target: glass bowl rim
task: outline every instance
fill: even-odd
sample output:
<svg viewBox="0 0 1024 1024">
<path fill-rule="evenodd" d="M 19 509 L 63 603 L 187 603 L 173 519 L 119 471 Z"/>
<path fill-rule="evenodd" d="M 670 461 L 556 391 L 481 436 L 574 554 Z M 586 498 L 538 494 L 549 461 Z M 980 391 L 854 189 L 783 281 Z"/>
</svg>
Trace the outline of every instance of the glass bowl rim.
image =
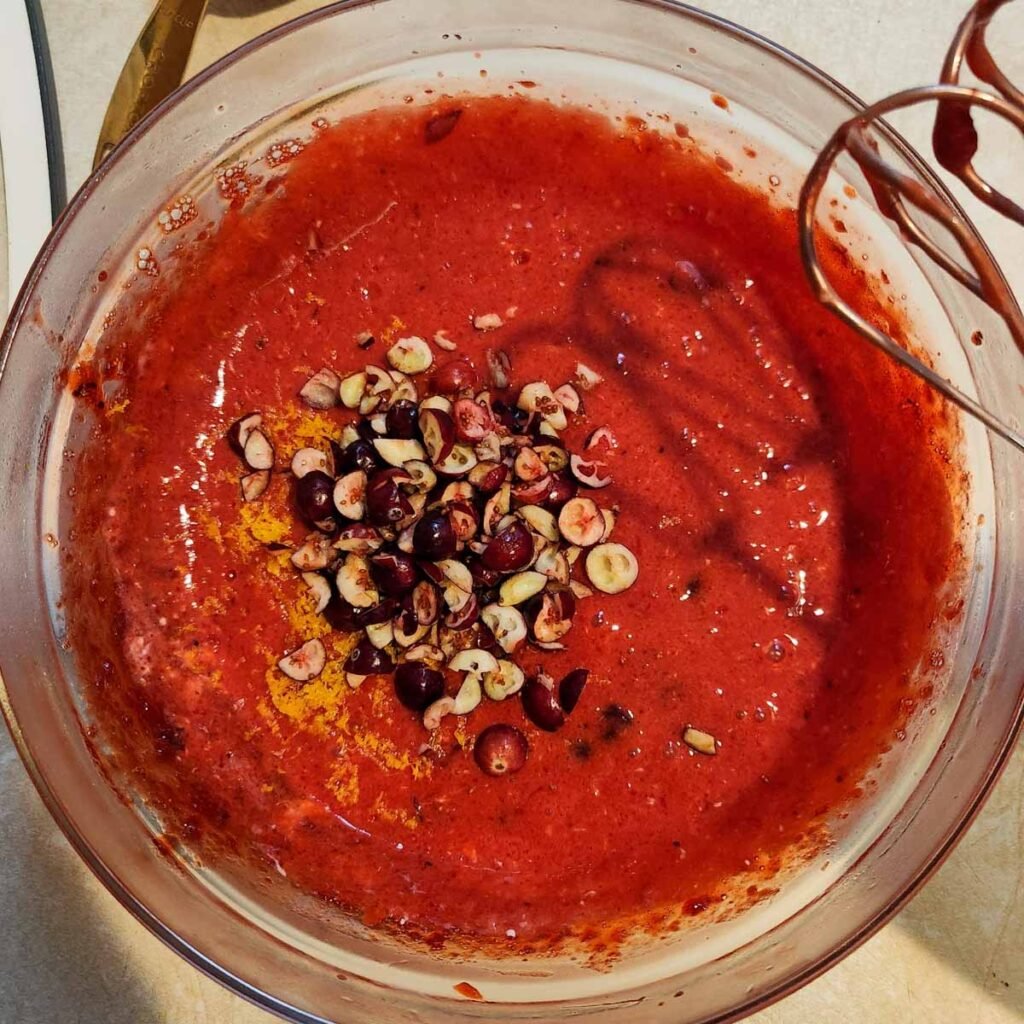
<svg viewBox="0 0 1024 1024">
<path fill-rule="evenodd" d="M 4 372 L 14 340 L 27 314 L 39 280 L 52 258 L 59 253 L 63 236 L 98 184 L 142 137 L 157 126 L 172 109 L 210 80 L 258 50 L 308 26 L 362 7 L 385 5 L 391 0 L 339 0 L 287 21 L 251 38 L 194 75 L 157 105 L 128 132 L 101 165 L 92 171 L 57 217 L 20 288 L 0 338 L 0 378 Z M 131 887 L 103 862 L 65 811 L 41 771 L 14 712 L 3 676 L 0 670 L 0 709 L 18 754 L 46 808 L 74 850 L 117 902 L 164 944 L 201 972 L 252 1004 L 290 1021 L 329 1024 L 329 1020 L 302 1010 L 245 981 L 182 938 L 135 895 Z M 1002 773 L 1024 727 L 1024 707 L 1018 706 L 1017 714 L 1004 733 L 1003 743 L 995 752 L 972 799 L 948 829 L 943 840 L 891 902 L 804 970 L 780 978 L 777 984 L 712 1019 L 717 1022 L 732 1021 L 769 1006 L 826 972 L 877 932 L 897 914 L 941 866 L 977 816 Z M 657 9 L 722 32 L 733 40 L 757 48 L 771 60 L 784 63 L 841 101 L 854 114 L 867 106 L 853 91 L 806 59 L 758 32 L 679 0 L 613 0 L 618 3 Z M 951 205 L 976 240 L 988 251 L 984 241 L 962 207 L 915 149 L 885 120 L 877 122 L 877 129 L 909 165 Z"/>
</svg>

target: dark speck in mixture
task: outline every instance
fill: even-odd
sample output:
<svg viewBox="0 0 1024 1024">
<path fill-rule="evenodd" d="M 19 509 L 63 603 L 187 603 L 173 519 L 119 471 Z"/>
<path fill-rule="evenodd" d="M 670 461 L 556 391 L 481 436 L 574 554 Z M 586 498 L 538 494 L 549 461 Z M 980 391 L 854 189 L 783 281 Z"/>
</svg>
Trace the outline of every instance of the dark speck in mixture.
<svg viewBox="0 0 1024 1024">
<path fill-rule="evenodd" d="M 608 705 L 600 711 L 605 724 L 601 738 L 608 740 L 612 740 L 617 738 L 634 723 L 634 716 L 632 712 L 616 703 Z"/>
<path fill-rule="evenodd" d="M 589 743 L 584 740 L 574 740 L 570 746 L 570 751 L 574 757 L 581 761 L 585 761 L 589 759 L 592 753 L 592 749 Z"/>
<path fill-rule="evenodd" d="M 462 110 L 458 108 L 432 117 L 426 124 L 424 130 L 425 143 L 429 145 L 438 143 L 451 134 L 462 114 Z"/>
</svg>

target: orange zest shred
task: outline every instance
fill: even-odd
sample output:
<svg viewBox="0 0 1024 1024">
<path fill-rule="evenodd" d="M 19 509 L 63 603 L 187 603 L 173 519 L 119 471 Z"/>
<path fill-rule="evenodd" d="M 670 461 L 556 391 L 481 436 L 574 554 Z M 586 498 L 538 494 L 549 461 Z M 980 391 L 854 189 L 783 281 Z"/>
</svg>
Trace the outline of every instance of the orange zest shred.
<svg viewBox="0 0 1024 1024">
<path fill-rule="evenodd" d="M 372 717 L 386 727 L 389 708 L 389 686 L 385 679 L 378 680 L 362 694 L 348 686 L 344 663 L 357 638 L 335 632 L 315 608 L 315 601 L 290 564 L 291 548 L 299 535 L 288 499 L 288 488 L 278 485 L 263 502 L 238 504 L 238 519 L 227 527 L 202 512 L 196 517 L 199 526 L 213 543 L 241 558 L 251 559 L 264 551 L 267 580 L 288 623 L 291 640 L 296 646 L 315 637 L 323 639 L 329 659 L 319 677 L 301 685 L 280 672 L 276 664 L 283 652 L 263 648 L 267 696 L 256 708 L 274 734 L 281 737 L 285 720 L 298 730 L 323 738 L 342 737 L 336 767 L 324 784 L 341 805 L 350 806 L 360 801 L 360 757 L 384 771 L 409 771 L 416 780 L 429 776 L 433 763 L 401 750 L 386 735 L 353 723 L 352 702 L 369 700 Z M 291 403 L 263 415 L 280 460 L 285 461 L 299 446 L 323 447 L 326 439 L 338 435 L 339 425 L 330 417 Z M 372 810 L 382 820 L 412 829 L 418 826 L 417 818 L 402 809 L 389 808 L 379 796 Z M 389 330 L 393 336 L 405 327 L 396 317 Z M 280 550 L 267 550 L 270 545 L 290 545 Z"/>
<path fill-rule="evenodd" d="M 278 509 L 270 502 L 245 503 L 240 506 L 238 521 L 226 529 L 228 549 L 241 555 L 251 555 L 261 547 L 269 544 L 286 543 L 290 541 L 294 527 L 284 509 Z"/>
<path fill-rule="evenodd" d="M 360 791 L 358 769 L 353 762 L 342 759 L 327 784 L 328 788 L 342 806 L 350 806 L 358 802 Z"/>
<path fill-rule="evenodd" d="M 415 830 L 419 825 L 419 821 L 415 815 L 402 809 L 391 808 L 386 805 L 382 794 L 378 794 L 373 805 L 372 812 L 378 819 L 391 823 L 398 823 L 411 830 Z"/>
<path fill-rule="evenodd" d="M 405 330 L 406 324 L 401 319 L 396 316 L 392 316 L 391 323 L 380 332 L 380 337 L 383 343 L 389 344 L 395 340 L 401 332 Z"/>
<path fill-rule="evenodd" d="M 358 751 L 372 760 L 380 767 L 386 770 L 408 770 L 414 779 L 418 780 L 429 776 L 433 766 L 423 758 L 412 758 L 408 752 L 399 750 L 391 740 L 372 731 L 366 730 L 353 735 L 352 741 Z"/>
<path fill-rule="evenodd" d="M 340 428 L 338 420 L 321 412 L 315 412 L 294 402 L 290 402 L 282 407 L 264 412 L 264 421 L 272 437 L 279 460 L 287 460 L 299 447 L 323 445 L 327 439 L 338 435 Z"/>
<path fill-rule="evenodd" d="M 350 712 L 343 706 L 352 692 L 345 681 L 342 662 L 331 661 L 316 679 L 304 684 L 293 682 L 276 667 L 277 655 L 268 654 L 269 665 L 265 677 L 271 701 L 277 712 L 305 731 L 325 737 L 334 730 L 347 731 Z"/>
</svg>

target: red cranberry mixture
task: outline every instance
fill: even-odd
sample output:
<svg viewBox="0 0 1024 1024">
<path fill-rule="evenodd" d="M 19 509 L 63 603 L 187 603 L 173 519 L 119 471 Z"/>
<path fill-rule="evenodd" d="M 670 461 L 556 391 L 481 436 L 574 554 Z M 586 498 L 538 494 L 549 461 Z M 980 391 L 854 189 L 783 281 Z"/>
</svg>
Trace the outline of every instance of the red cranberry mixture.
<svg viewBox="0 0 1024 1024">
<path fill-rule="evenodd" d="M 610 953 L 637 928 L 663 933 L 693 914 L 740 910 L 770 894 L 782 869 L 829 844 L 833 823 L 854 806 L 884 752 L 898 747 L 944 664 L 943 632 L 959 615 L 958 453 L 942 409 L 927 391 L 837 322 L 810 294 L 800 266 L 794 222 L 762 161 L 751 154 L 727 169 L 661 112 L 621 121 L 543 101 L 515 82 L 506 96 L 440 96 L 309 128 L 244 168 L 250 193 L 234 197 L 215 227 L 168 234 L 157 220 L 144 240 L 152 258 L 116 304 L 69 383 L 95 433 L 74 465 L 73 535 L 63 549 L 69 640 L 79 661 L 106 776 L 146 802 L 171 836 L 211 864 L 242 863 L 259 882 L 316 895 L 341 912 L 412 938 L 520 955 L 570 939 Z M 855 257 L 823 242 L 822 257 L 847 298 L 900 334 L 900 305 Z"/>
</svg>

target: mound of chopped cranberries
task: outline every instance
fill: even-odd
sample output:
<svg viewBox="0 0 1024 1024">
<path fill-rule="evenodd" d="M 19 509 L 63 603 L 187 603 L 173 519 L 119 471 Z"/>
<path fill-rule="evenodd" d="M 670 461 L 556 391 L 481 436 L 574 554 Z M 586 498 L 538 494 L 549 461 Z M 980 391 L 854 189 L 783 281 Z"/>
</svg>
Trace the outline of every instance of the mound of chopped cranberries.
<svg viewBox="0 0 1024 1024">
<path fill-rule="evenodd" d="M 517 693 L 525 717 L 542 731 L 556 731 L 578 705 L 589 671 L 575 668 L 558 685 L 542 670 L 527 678 L 514 656 L 531 646 L 538 651 L 564 648 L 580 600 L 594 593 L 618 594 L 637 580 L 638 563 L 627 547 L 609 542 L 618 510 L 600 507 L 595 498 L 613 480 L 608 460 L 616 443 L 606 426 L 594 431 L 582 452 L 570 452 L 561 437 L 572 416 L 583 415 L 583 402 L 572 383 L 552 389 L 546 381 L 527 382 L 516 395 L 509 391 L 512 363 L 501 349 L 488 349 L 486 375 L 462 357 L 435 365 L 430 345 L 420 337 L 398 338 L 381 361 L 343 379 L 328 367 L 318 370 L 298 395 L 311 409 L 348 411 L 337 436 L 290 453 L 295 509 L 312 530 L 290 558 L 305 582 L 304 597 L 335 631 L 353 636 L 344 667 L 349 685 L 358 687 L 367 676 L 393 673 L 395 697 L 432 731 L 449 715 L 467 715 L 484 700 L 503 701 Z M 248 412 L 229 428 L 227 440 L 244 465 L 240 489 L 245 501 L 260 501 L 276 461 L 275 449 L 259 412 Z M 489 776 L 512 774 L 524 766 L 530 746 L 521 729 L 500 722 L 480 732 L 472 749 L 476 763 Z M 326 668 L 328 650 L 320 639 L 308 639 L 279 660 L 279 668 L 302 686 Z M 494 390 L 477 390 L 485 375 Z"/>
</svg>

